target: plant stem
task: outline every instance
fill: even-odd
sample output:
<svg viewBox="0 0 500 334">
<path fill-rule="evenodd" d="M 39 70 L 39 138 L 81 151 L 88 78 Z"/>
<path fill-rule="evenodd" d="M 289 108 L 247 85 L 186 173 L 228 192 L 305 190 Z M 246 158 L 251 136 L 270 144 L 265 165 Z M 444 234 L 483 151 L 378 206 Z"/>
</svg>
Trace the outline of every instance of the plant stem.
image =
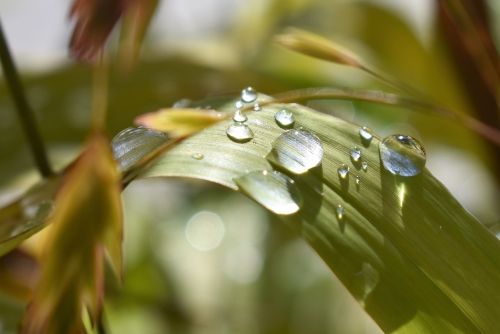
<svg viewBox="0 0 500 334">
<path fill-rule="evenodd" d="M 50 164 L 47 157 L 45 147 L 39 131 L 36 124 L 33 111 L 28 102 L 23 87 L 11 56 L 1 23 L 0 21 L 0 59 L 2 66 L 5 80 L 15 105 L 19 119 L 30 146 L 34 161 L 38 170 L 43 177 L 47 177 L 53 174 Z"/>
<path fill-rule="evenodd" d="M 93 69 L 92 102 L 92 126 L 93 130 L 100 131 L 104 130 L 106 123 L 107 112 L 108 104 L 108 66 L 105 58 L 102 55 L 99 61 Z"/>
</svg>

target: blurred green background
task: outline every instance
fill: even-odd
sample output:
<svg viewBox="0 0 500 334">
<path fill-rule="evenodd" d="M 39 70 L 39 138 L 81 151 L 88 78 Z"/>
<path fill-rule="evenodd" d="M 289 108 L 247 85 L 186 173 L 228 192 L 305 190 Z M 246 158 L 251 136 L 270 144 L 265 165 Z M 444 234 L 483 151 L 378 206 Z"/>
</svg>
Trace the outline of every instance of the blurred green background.
<svg viewBox="0 0 500 334">
<path fill-rule="evenodd" d="M 123 194 L 125 213 L 125 281 L 121 288 L 109 281 L 105 317 L 111 333 L 375 333 L 380 331 L 347 293 L 326 266 L 305 243 L 294 236 L 275 218 L 243 196 L 213 185 L 183 180 L 147 180 L 133 182 Z M 110 137 L 131 124 L 135 116 L 169 106 L 181 99 L 200 100 L 215 96 L 237 94 L 249 84 L 266 95 L 302 87 L 331 86 L 392 90 L 359 71 L 313 59 L 281 48 L 273 43 L 273 36 L 289 26 L 310 30 L 343 44 L 388 73 L 424 92 L 445 106 L 474 115 L 474 109 L 439 25 L 438 9 L 435 0 L 236 0 L 164 0 L 160 4 L 145 41 L 140 61 L 132 71 L 124 72 L 114 67 L 110 85 L 110 108 L 108 130 Z M 53 162 L 61 168 L 75 157 L 85 138 L 90 124 L 91 74 L 88 67 L 71 63 L 66 48 L 72 25 L 67 19 L 69 0 L 1 0 L 0 14 L 7 36 L 24 77 L 27 94 L 35 110 Z M 424 142 L 428 155 L 427 166 L 448 188 L 461 203 L 485 224 L 495 223 L 500 215 L 497 158 L 478 135 L 449 120 L 404 109 L 382 107 L 359 102 L 337 101 L 313 101 L 310 106 L 356 123 L 369 126 L 382 136 L 394 133 L 410 134 Z M 5 86 L 0 82 L 0 203 L 6 203 L 21 193 L 38 179 Z M 14 333 L 25 304 L 0 287 L 0 333 Z M 495 44 L 499 46 L 500 4 L 492 0 L 485 3 L 490 13 Z M 118 36 L 112 36 L 111 45 L 117 45 Z"/>
</svg>

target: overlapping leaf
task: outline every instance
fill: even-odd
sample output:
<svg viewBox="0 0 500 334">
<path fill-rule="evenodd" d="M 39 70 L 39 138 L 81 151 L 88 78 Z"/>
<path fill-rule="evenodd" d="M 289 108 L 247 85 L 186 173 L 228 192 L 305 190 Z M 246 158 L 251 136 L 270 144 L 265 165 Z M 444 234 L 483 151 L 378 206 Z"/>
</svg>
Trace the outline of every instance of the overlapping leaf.
<svg viewBox="0 0 500 334">
<path fill-rule="evenodd" d="M 102 135 L 96 134 L 91 137 L 84 152 L 65 177 L 64 182 L 56 198 L 56 205 L 51 219 L 52 229 L 48 237 L 45 252 L 42 258 L 42 269 L 41 278 L 25 317 L 22 333 L 84 333 L 81 317 L 83 310 L 88 310 L 94 321 L 100 314 L 103 298 L 103 260 L 107 252 L 117 274 L 121 273 L 121 238 L 122 234 L 120 192 L 120 179 L 106 139 Z"/>
</svg>

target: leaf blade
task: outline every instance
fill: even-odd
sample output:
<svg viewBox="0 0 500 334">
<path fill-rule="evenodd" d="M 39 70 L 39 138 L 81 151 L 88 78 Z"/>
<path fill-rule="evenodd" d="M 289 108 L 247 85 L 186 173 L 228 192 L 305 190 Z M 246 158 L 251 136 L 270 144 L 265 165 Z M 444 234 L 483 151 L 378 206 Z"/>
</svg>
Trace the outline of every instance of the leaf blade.
<svg viewBox="0 0 500 334">
<path fill-rule="evenodd" d="M 353 145 L 361 145 L 357 126 L 313 111 L 308 108 L 286 105 L 294 111 L 297 124 L 311 130 L 322 139 L 326 152 L 321 168 L 307 175 L 302 190 L 307 193 L 304 214 L 290 219 L 289 224 L 316 249 L 346 286 L 364 304 L 366 309 L 386 332 L 446 332 L 469 333 L 495 331 L 495 318 L 499 316 L 494 306 L 499 300 L 500 296 L 490 294 L 500 276 L 500 263 L 498 257 L 491 254 L 499 254 L 498 241 L 458 204 L 444 187 L 428 172 L 413 180 L 400 183 L 381 169 L 377 145 L 380 139 L 374 138 L 371 146 L 363 148 L 363 156 L 369 164 L 367 173 L 352 164 L 351 170 L 362 176 L 361 191 L 356 190 L 353 181 L 346 185 L 339 181 L 336 171 L 341 164 L 348 162 L 349 152 Z M 284 105 L 267 105 L 263 111 L 250 114 L 248 122 L 255 134 L 255 140 L 242 144 L 232 142 L 226 137 L 225 130 L 230 121 L 224 121 L 184 141 L 161 158 L 142 176 L 147 177 L 167 176 L 199 178 L 237 189 L 233 179 L 254 170 L 269 170 L 273 167 L 263 158 L 271 149 L 271 143 L 283 131 L 274 123 L 273 114 Z M 375 289 L 366 295 L 354 278 L 361 270 L 372 266 L 380 278 Z M 338 203 L 346 207 L 346 218 L 344 223 L 332 221 Z M 203 154 L 205 158 L 201 161 L 190 158 L 195 151 Z M 392 306 L 388 306 L 387 300 L 392 300 Z M 394 273 L 391 267 L 396 267 L 398 272 Z M 406 190 L 399 189 L 403 184 Z"/>
</svg>

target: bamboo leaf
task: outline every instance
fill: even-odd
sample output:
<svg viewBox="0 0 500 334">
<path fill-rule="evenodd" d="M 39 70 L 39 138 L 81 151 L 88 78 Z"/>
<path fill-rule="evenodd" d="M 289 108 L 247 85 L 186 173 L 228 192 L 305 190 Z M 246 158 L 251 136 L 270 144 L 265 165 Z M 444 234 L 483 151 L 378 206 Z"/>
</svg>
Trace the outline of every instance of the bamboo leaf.
<svg viewBox="0 0 500 334">
<path fill-rule="evenodd" d="M 413 178 L 396 177 L 382 168 L 378 148 L 380 139 L 375 135 L 370 144 L 360 138 L 358 126 L 295 104 L 266 104 L 269 100 L 261 96 L 262 111 L 249 113 L 247 123 L 255 137 L 246 143 L 233 142 L 225 133 L 231 121 L 225 120 L 188 138 L 165 154 L 144 173 L 142 177 L 184 177 L 202 179 L 220 184 L 235 190 L 242 190 L 271 210 L 273 205 L 269 198 L 262 199 L 252 183 L 248 186 L 249 173 L 269 173 L 277 166 L 264 158 L 273 150 L 273 142 L 286 130 L 279 127 L 274 118 L 276 112 L 284 108 L 294 113 L 295 126 L 310 131 L 320 139 L 324 152 L 320 165 L 301 175 L 294 174 L 281 166 L 279 172 L 293 180 L 300 193 L 301 209 L 295 214 L 281 217 L 290 227 L 307 240 L 384 331 L 390 333 L 495 333 L 500 312 L 497 306 L 500 301 L 497 285 L 500 280 L 500 243 L 455 200 L 443 185 L 427 171 Z M 266 185 L 275 188 L 279 195 L 291 184 L 281 177 Z M 362 165 L 350 159 L 350 151 L 355 146 L 361 148 L 362 161 L 368 165 L 366 172 Z M 339 176 L 338 169 L 345 164 L 351 169 L 346 180 Z M 288 203 L 298 196 L 283 196 Z M 357 186 L 356 177 L 361 181 Z"/>
<path fill-rule="evenodd" d="M 103 277 L 103 262 L 106 251 L 116 272 L 121 274 L 121 238 L 122 234 L 120 192 L 120 179 L 106 139 L 101 134 L 94 134 L 87 144 L 86 149 L 69 171 L 57 196 L 55 209 L 51 219 L 52 228 L 48 237 L 46 248 L 41 260 L 42 266 L 41 278 L 25 316 L 22 333 L 84 333 L 81 315 L 87 308 L 94 321 L 98 318 L 102 307 L 104 282 Z"/>
</svg>

